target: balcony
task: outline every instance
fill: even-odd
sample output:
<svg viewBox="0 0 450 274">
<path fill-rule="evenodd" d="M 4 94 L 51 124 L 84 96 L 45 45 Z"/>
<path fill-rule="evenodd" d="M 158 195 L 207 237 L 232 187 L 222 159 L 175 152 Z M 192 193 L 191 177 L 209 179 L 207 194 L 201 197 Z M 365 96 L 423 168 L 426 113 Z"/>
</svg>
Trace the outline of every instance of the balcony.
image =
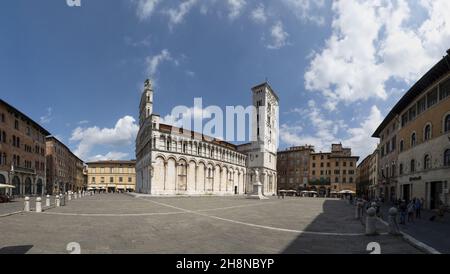
<svg viewBox="0 0 450 274">
<path fill-rule="evenodd" d="M 11 168 L 11 171 L 17 173 L 22 173 L 34 175 L 36 174 L 36 170 L 34 169 L 17 166 L 14 166 L 14 164 Z"/>
</svg>

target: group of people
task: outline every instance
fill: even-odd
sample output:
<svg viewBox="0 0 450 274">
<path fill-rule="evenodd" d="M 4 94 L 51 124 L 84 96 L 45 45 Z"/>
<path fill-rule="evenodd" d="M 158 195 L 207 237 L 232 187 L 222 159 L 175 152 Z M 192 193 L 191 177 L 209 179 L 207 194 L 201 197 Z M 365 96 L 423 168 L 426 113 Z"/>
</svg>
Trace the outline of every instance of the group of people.
<svg viewBox="0 0 450 274">
<path fill-rule="evenodd" d="M 410 203 L 408 203 L 404 200 L 399 199 L 398 201 L 397 199 L 396 205 L 399 210 L 400 214 L 400 224 L 406 224 L 406 222 L 414 222 L 415 218 L 420 219 L 421 217 L 421 211 L 423 207 L 424 203 L 424 199 L 413 198 L 413 199 L 408 202 Z"/>
</svg>

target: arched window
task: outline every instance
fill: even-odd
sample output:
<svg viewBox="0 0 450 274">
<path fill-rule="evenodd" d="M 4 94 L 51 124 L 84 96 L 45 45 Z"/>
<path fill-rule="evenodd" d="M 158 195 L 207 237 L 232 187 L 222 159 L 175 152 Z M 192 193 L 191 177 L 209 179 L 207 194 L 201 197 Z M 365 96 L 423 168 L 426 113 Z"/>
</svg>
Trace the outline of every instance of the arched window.
<svg viewBox="0 0 450 274">
<path fill-rule="evenodd" d="M 414 172 L 415 172 L 415 161 L 413 158 L 410 163 L 410 169 L 411 173 Z"/>
<path fill-rule="evenodd" d="M 449 114 L 445 117 L 444 128 L 445 130 L 443 131 L 448 132 L 450 131 L 450 114 Z"/>
<path fill-rule="evenodd" d="M 429 155 L 425 155 L 424 158 L 424 168 L 425 170 L 430 168 L 431 166 L 430 156 Z"/>
<path fill-rule="evenodd" d="M 413 133 L 411 136 L 411 147 L 414 147 L 416 144 L 416 133 Z"/>
<path fill-rule="evenodd" d="M 444 166 L 450 166 L 450 149 L 447 149 L 444 153 Z"/>
<path fill-rule="evenodd" d="M 424 140 L 430 140 L 431 138 L 431 125 L 429 124 L 425 126 L 424 133 Z"/>
</svg>

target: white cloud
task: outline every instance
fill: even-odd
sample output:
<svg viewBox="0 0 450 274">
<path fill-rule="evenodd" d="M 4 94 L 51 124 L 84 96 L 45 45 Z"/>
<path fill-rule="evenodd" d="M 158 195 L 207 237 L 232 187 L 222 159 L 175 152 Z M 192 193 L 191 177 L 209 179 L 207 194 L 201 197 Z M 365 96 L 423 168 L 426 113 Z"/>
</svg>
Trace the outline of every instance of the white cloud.
<svg viewBox="0 0 450 274">
<path fill-rule="evenodd" d="M 322 50 L 314 53 L 309 67 L 304 76 L 306 89 L 313 91 L 321 92 L 327 99 L 327 107 L 332 110 L 341 102 L 354 102 L 371 98 L 387 99 L 390 91 L 386 89 L 386 82 L 391 79 L 410 84 L 415 81 L 443 55 L 450 42 L 450 1 L 442 0 L 430 1 L 424 0 L 419 3 L 427 10 L 429 18 L 422 22 L 416 22 L 420 28 L 414 28 L 411 24 L 411 8 L 406 0 L 361 1 L 335 1 L 332 8 L 335 15 L 332 24 L 333 31 Z"/>
<path fill-rule="evenodd" d="M 82 159 L 86 159 L 90 158 L 91 152 L 92 149 L 97 146 L 118 147 L 127 146 L 134 143 L 139 127 L 135 122 L 134 118 L 130 116 L 126 116 L 118 120 L 114 128 L 100 128 L 96 126 L 87 128 L 77 127 L 72 133 L 69 141 L 78 143 L 77 147 L 74 153 Z"/>
<path fill-rule="evenodd" d="M 188 14 L 191 9 L 198 3 L 198 0 L 188 0 L 183 2 L 175 9 L 169 9 L 165 12 L 169 17 L 169 26 L 171 27 L 180 23 L 183 22 L 184 17 Z"/>
<path fill-rule="evenodd" d="M 46 109 L 46 113 L 45 115 L 40 117 L 40 123 L 43 124 L 49 124 L 53 118 L 52 115 L 52 109 L 53 108 L 49 107 Z"/>
<path fill-rule="evenodd" d="M 160 53 L 154 56 L 150 56 L 146 58 L 147 72 L 148 75 L 152 78 L 154 77 L 157 72 L 158 68 L 163 62 L 168 61 L 174 61 L 174 60 L 171 56 L 170 52 L 166 49 L 163 49 Z"/>
<path fill-rule="evenodd" d="M 289 36 L 289 35 L 284 29 L 283 25 L 281 21 L 277 21 L 272 27 L 271 29 L 271 33 L 270 34 L 272 39 L 272 43 L 268 45 L 267 44 L 267 48 L 272 49 L 279 49 L 287 45 L 287 40 Z"/>
<path fill-rule="evenodd" d="M 264 4 L 260 3 L 251 13 L 251 19 L 256 23 L 260 23 L 262 24 L 267 22 L 267 15 L 266 13 Z"/>
<path fill-rule="evenodd" d="M 229 13 L 228 15 L 229 19 L 233 20 L 240 16 L 246 4 L 246 1 L 244 0 L 227 0 L 228 5 L 229 9 Z"/>
<path fill-rule="evenodd" d="M 138 0 L 137 9 L 137 14 L 140 19 L 143 20 L 148 18 L 151 17 L 151 16 L 155 10 L 156 6 L 159 4 L 160 0 Z"/>
<path fill-rule="evenodd" d="M 280 138 L 286 145 L 304 145 L 306 144 L 315 146 L 316 151 L 329 151 L 332 143 L 341 143 L 346 147 L 352 148 L 353 155 L 364 157 L 372 153 L 376 146 L 376 139 L 370 137 L 382 121 L 382 116 L 379 110 L 375 105 L 371 107 L 369 115 L 356 127 L 349 127 L 343 120 L 327 119 L 315 102 L 311 100 L 308 103 L 308 107 L 303 110 L 293 110 L 301 116 L 303 121 L 308 123 L 307 127 L 298 123 L 283 124 L 280 128 Z M 303 128 L 309 128 L 315 133 L 305 133 Z"/>
<path fill-rule="evenodd" d="M 118 152 L 113 151 L 108 153 L 104 155 L 101 154 L 90 157 L 87 161 L 90 162 L 100 161 L 115 160 L 122 160 L 130 158 L 128 153 Z"/>
<path fill-rule="evenodd" d="M 87 124 L 90 122 L 87 120 L 83 120 L 78 122 L 79 125 Z"/>
<path fill-rule="evenodd" d="M 324 7 L 324 0 L 282 0 L 285 5 L 287 5 L 289 9 L 293 11 L 296 16 L 303 21 L 307 22 L 311 22 L 315 23 L 319 25 L 323 25 L 325 23 L 325 19 L 321 15 L 317 14 L 317 10 L 318 10 Z"/>
<path fill-rule="evenodd" d="M 183 121 L 183 119 L 187 119 L 193 121 L 194 119 L 198 119 L 202 120 L 204 118 L 211 117 L 212 114 L 208 110 L 200 108 L 196 106 L 190 108 L 186 108 L 186 110 L 180 117 L 176 117 L 172 114 L 169 114 L 164 117 L 161 118 L 161 123 L 163 123 L 175 126 L 180 126 Z"/>
</svg>

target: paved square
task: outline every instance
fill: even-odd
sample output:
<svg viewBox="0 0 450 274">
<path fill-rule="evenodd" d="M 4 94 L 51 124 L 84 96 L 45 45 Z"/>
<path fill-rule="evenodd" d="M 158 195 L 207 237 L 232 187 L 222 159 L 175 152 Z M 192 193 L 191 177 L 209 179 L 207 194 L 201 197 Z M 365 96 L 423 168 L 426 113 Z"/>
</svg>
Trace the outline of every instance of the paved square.
<svg viewBox="0 0 450 274">
<path fill-rule="evenodd" d="M 353 207 L 340 200 L 313 198 L 303 198 L 271 199 L 264 201 L 246 199 L 242 197 L 185 197 L 163 198 L 134 197 L 122 194 L 101 194 L 70 201 L 67 206 L 50 209 L 43 213 L 25 213 L 0 218 L 0 253 L 69 253 L 65 250 L 68 243 L 75 242 L 80 244 L 82 253 L 187 253 L 199 254 L 210 253 L 229 254 L 262 253 L 339 254 L 358 253 L 367 254 L 366 247 L 369 242 L 378 242 L 381 246 L 381 253 L 422 253 L 403 240 L 383 233 L 379 236 L 370 237 L 364 236 L 364 229 L 360 222 L 353 219 Z M 385 228 L 380 225 L 381 232 L 385 232 Z"/>
</svg>

